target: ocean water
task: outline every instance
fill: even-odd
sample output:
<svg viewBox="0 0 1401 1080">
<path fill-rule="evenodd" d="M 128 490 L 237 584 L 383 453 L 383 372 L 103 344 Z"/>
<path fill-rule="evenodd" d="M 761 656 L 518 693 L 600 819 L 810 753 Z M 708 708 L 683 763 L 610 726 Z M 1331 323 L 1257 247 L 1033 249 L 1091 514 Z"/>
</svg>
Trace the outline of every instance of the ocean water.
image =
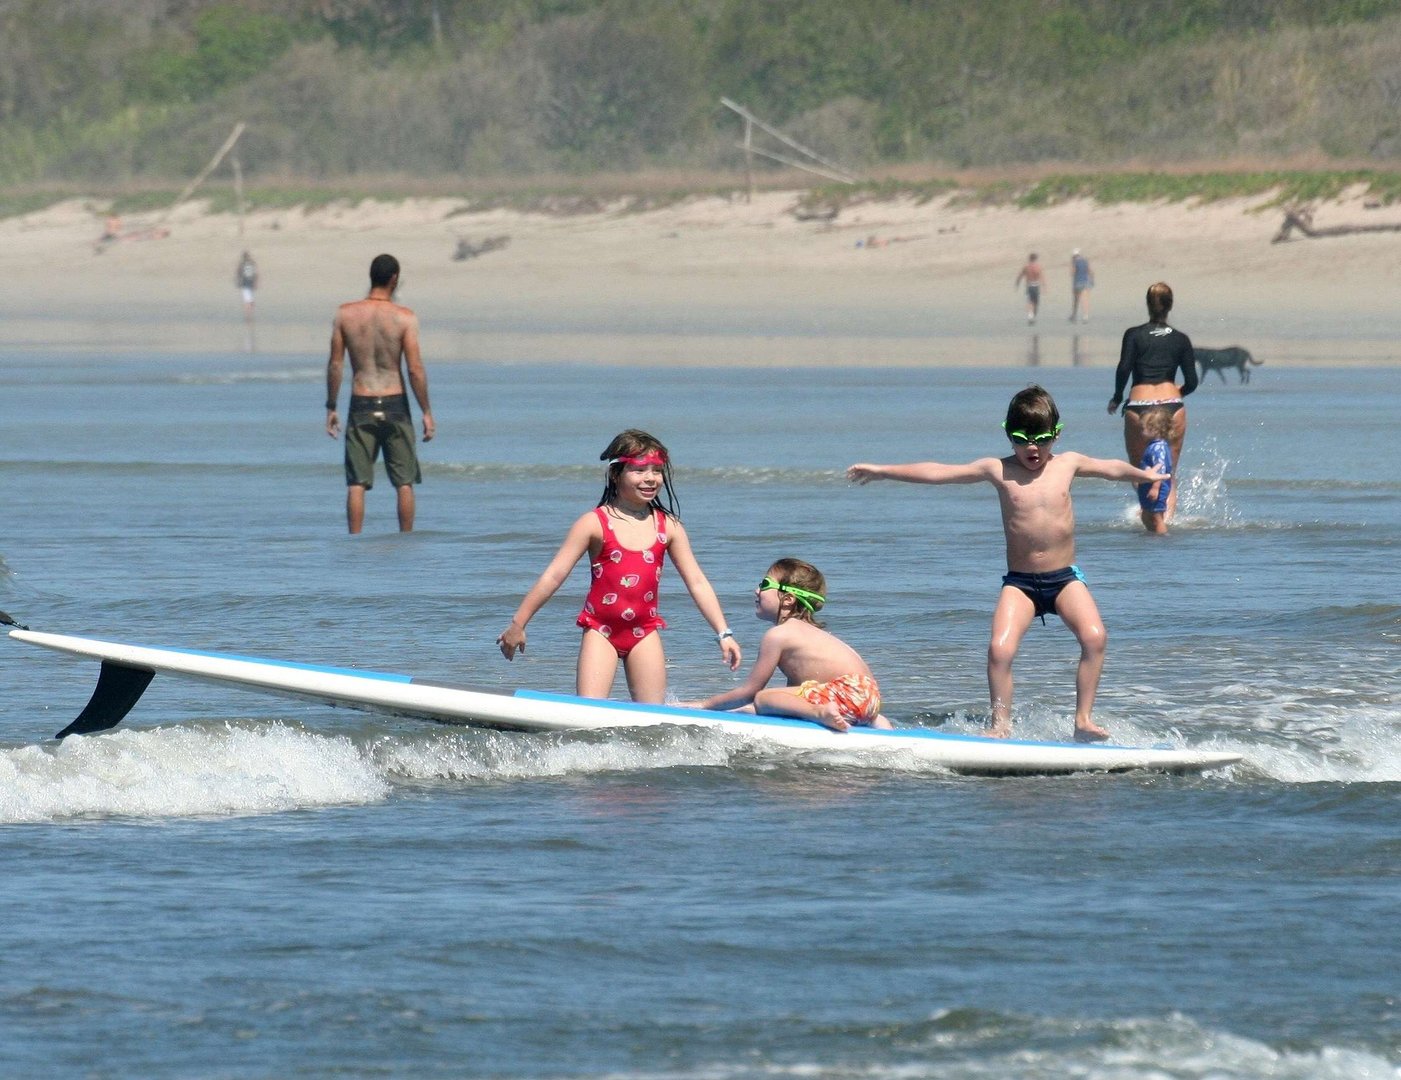
<svg viewBox="0 0 1401 1080">
<path fill-rule="evenodd" d="M 1390 427 L 1401 410 L 1401 368 L 1265 367 L 1246 385 L 1209 376 L 1191 403 L 1177 527 L 1164 539 L 1142 533 L 1129 486 L 1077 481 L 1078 554 L 1112 639 L 1096 714 L 1122 742 L 1168 742 L 1241 752 L 1243 764 L 1209 775 L 977 779 L 835 755 L 776 754 L 682 728 L 571 736 L 513 735 L 385 719 L 160 677 L 117 730 L 54 742 L 91 693 L 97 666 L 0 640 L 0 857 L 8 938 L 0 960 L 0 1075 L 34 1077 L 981 1078 L 1365 1078 L 1401 1076 L 1401 704 L 1401 609 L 1394 586 L 1401 522 Z M 366 533 L 344 535 L 340 447 L 322 432 L 322 359 L 303 355 L 111 357 L 1 352 L 0 606 L 33 629 L 400 671 L 486 686 L 571 690 L 582 570 L 532 622 L 528 654 L 507 665 L 493 641 L 571 523 L 601 491 L 600 450 L 624 426 L 650 429 L 671 447 L 683 520 L 750 659 L 760 636 L 749 591 L 774 557 L 797 554 L 829 578 L 828 625 L 867 655 L 897 721 L 973 731 L 987 714 L 983 649 L 1004 560 L 995 495 L 987 487 L 848 486 L 841 472 L 851 461 L 961 460 L 1005 452 L 999 425 L 1008 397 L 1034 378 L 1054 392 L 1066 421 L 1063 447 L 1107 457 L 1123 451 L 1107 367 L 997 365 L 923 370 L 662 370 L 443 363 L 429 366 L 440 437 L 425 447 L 417 533 L 398 536 L 386 481 L 369 494 Z M 1074 640 L 1054 618 L 1028 635 L 1017 665 L 1017 731 L 1046 739 L 1068 735 L 1073 707 Z M 732 677 L 673 572 L 663 582 L 671 688 L 681 698 L 721 689 Z"/>
</svg>

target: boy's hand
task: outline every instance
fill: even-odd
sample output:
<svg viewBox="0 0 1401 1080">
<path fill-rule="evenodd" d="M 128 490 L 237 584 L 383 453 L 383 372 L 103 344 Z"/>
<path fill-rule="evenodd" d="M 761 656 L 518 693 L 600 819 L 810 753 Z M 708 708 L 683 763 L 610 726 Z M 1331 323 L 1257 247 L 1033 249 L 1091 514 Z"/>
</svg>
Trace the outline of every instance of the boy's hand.
<svg viewBox="0 0 1401 1080">
<path fill-rule="evenodd" d="M 851 482 L 864 485 L 874 480 L 881 479 L 876 466 L 859 462 L 850 466 L 846 471 L 846 477 Z"/>
</svg>

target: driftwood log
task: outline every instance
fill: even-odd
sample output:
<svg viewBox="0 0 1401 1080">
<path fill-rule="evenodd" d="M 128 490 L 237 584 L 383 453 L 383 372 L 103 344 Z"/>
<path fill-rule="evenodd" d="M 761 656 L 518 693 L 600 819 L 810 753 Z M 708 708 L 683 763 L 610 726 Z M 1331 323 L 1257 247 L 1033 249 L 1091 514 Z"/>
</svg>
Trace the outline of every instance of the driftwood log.
<svg viewBox="0 0 1401 1080">
<path fill-rule="evenodd" d="M 1390 232 L 1401 232 L 1401 224 L 1351 225 L 1344 225 L 1321 228 L 1314 228 L 1312 210 L 1307 207 L 1290 207 L 1286 208 L 1284 221 L 1279 231 L 1272 239 L 1272 243 L 1284 242 L 1293 238 L 1292 234 L 1296 231 L 1306 238 L 1320 238 L 1365 233 Z"/>
<path fill-rule="evenodd" d="M 475 243 L 464 237 L 459 237 L 452 257 L 454 261 L 463 261 L 493 251 L 506 247 L 509 243 L 510 236 L 501 236 L 489 237 Z"/>
</svg>

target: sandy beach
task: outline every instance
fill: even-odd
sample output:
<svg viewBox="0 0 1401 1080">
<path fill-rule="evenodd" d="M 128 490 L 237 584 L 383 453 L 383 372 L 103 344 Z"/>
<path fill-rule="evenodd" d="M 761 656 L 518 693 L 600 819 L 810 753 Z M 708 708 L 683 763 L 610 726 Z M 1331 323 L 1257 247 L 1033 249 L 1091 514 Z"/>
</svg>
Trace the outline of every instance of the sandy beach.
<svg viewBox="0 0 1401 1080">
<path fill-rule="evenodd" d="M 405 268 L 400 300 L 418 310 L 429 362 L 465 361 L 654 364 L 973 364 L 1112 365 L 1124 327 L 1142 321 L 1145 286 L 1166 279 L 1178 295 L 1173 321 L 1200 346 L 1242 345 L 1267 362 L 1281 364 L 1390 363 L 1401 357 L 1393 336 L 1401 267 L 1401 231 L 1270 243 L 1284 217 L 1265 197 L 1205 204 L 1101 205 L 1080 201 L 1042 210 L 966 206 L 951 197 L 920 203 L 903 199 L 848 206 L 831 222 L 798 219 L 798 192 L 767 192 L 753 198 L 700 197 L 659 210 L 558 214 L 473 210 L 464 199 L 416 199 L 249 213 L 242 222 L 193 199 L 169 214 L 126 218 L 121 240 L 99 247 L 106 207 L 80 198 L 0 223 L 0 263 L 12 284 L 0 304 L 8 345 L 14 349 L 130 352 L 247 351 L 323 357 L 334 306 L 365 294 L 368 263 L 380 251 L 396 253 Z M 1401 207 L 1368 207 L 1359 193 L 1315 208 L 1314 226 L 1401 224 Z M 1096 275 L 1089 323 L 1070 323 L 1069 257 L 1073 248 L 1083 249 Z M 1034 250 L 1048 271 L 1040 319 L 1029 327 L 1015 274 Z M 233 269 L 246 248 L 261 270 L 254 332 L 249 342 Z M 471 259 L 453 259 L 459 240 L 475 245 L 500 236 L 506 244 Z"/>
</svg>

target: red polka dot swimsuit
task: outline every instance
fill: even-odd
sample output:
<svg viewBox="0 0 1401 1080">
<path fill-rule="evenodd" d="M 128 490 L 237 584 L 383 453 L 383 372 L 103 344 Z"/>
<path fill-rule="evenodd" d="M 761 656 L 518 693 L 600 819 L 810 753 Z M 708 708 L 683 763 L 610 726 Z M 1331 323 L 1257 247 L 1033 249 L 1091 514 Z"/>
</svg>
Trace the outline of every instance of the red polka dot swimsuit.
<svg viewBox="0 0 1401 1080">
<path fill-rule="evenodd" d="M 597 631 L 608 639 L 620 657 L 625 657 L 644 638 L 667 625 L 657 612 L 659 585 L 667 545 L 666 516 L 662 510 L 655 509 L 656 535 L 651 546 L 643 550 L 628 549 L 619 542 L 604 506 L 594 509 L 602 527 L 603 541 L 597 560 L 591 563 L 592 585 L 576 624 L 581 627 Z"/>
</svg>

